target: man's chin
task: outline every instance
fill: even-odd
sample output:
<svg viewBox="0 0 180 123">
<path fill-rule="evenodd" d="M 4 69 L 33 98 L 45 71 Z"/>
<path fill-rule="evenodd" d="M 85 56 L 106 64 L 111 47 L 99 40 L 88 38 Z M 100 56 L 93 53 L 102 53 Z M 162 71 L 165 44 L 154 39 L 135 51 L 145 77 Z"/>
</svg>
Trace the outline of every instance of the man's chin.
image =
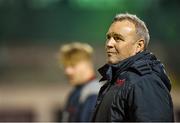
<svg viewBox="0 0 180 123">
<path fill-rule="evenodd" d="M 108 64 L 115 64 L 115 62 L 113 60 L 109 59 L 107 61 Z"/>
<path fill-rule="evenodd" d="M 107 59 L 107 63 L 110 64 L 116 64 L 120 61 L 122 60 L 119 60 L 115 59 L 117 60 L 113 59 Z"/>
<path fill-rule="evenodd" d="M 69 80 L 69 82 L 72 86 L 73 85 L 76 83 L 72 80 Z"/>
<path fill-rule="evenodd" d="M 77 81 L 73 80 L 70 80 L 72 81 L 69 81 L 72 86 L 77 86 L 82 84 L 82 83 L 76 80 Z"/>
<path fill-rule="evenodd" d="M 72 86 L 76 86 L 76 83 L 72 82 L 70 82 L 71 87 Z"/>
</svg>

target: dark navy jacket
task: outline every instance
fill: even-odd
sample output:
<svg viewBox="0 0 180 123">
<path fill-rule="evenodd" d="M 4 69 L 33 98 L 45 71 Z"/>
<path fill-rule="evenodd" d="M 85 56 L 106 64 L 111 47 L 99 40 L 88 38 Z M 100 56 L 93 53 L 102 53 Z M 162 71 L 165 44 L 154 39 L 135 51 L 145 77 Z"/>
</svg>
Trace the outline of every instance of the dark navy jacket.
<svg viewBox="0 0 180 123">
<path fill-rule="evenodd" d="M 166 74 L 163 66 L 160 62 L 154 55 L 146 51 L 137 54 L 136 55 L 126 59 L 117 64 L 112 64 L 114 65 L 107 64 L 98 70 L 102 76 L 101 81 L 106 80 L 106 84 L 102 87 L 99 93 L 96 105 L 92 119 L 92 121 L 134 121 L 174 121 L 172 100 L 170 95 L 171 85 L 169 80 Z"/>
<path fill-rule="evenodd" d="M 92 80 L 94 81 L 87 82 L 86 84 L 78 86 L 76 86 L 72 92 L 71 92 L 67 101 L 66 104 L 65 108 L 62 115 L 62 120 L 60 121 L 67 122 L 83 122 L 81 121 L 87 122 L 91 120 L 92 115 L 94 107 L 96 103 L 97 96 L 100 88 L 100 82 L 99 84 L 97 80 Z"/>
</svg>

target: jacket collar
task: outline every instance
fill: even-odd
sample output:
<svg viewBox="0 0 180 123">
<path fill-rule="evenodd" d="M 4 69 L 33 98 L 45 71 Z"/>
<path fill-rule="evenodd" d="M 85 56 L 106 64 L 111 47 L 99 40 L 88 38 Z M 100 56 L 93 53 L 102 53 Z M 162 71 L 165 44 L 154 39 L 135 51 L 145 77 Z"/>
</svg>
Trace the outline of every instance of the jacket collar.
<svg viewBox="0 0 180 123">
<path fill-rule="evenodd" d="M 116 74 L 124 71 L 131 67 L 134 63 L 136 61 L 141 60 L 139 59 L 144 59 L 146 55 L 146 59 L 148 57 L 152 57 L 150 52 L 146 51 L 144 51 L 139 53 L 138 53 L 135 55 L 123 60 L 116 64 L 106 64 L 102 67 L 99 69 L 98 70 L 102 77 L 100 81 L 104 81 L 106 80 L 110 82 Z"/>
</svg>

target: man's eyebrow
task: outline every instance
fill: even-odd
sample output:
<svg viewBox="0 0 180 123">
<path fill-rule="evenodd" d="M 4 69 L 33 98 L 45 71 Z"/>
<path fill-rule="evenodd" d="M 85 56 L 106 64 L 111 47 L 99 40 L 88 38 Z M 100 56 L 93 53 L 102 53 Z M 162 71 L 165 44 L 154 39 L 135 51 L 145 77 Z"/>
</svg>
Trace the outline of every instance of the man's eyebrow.
<svg viewBox="0 0 180 123">
<path fill-rule="evenodd" d="M 120 34 L 112 32 L 113 33 L 107 33 L 106 36 L 110 36 L 117 37 L 121 38 L 121 40 L 125 40 L 123 36 Z"/>
<path fill-rule="evenodd" d="M 111 33 L 106 33 L 106 36 L 116 36 L 120 37 L 124 39 L 122 35 L 120 34 L 118 34 L 113 32 Z"/>
<path fill-rule="evenodd" d="M 113 36 L 117 36 L 123 39 L 124 39 L 122 35 L 120 34 L 114 33 Z"/>
<path fill-rule="evenodd" d="M 111 34 L 110 33 L 106 33 L 106 36 L 110 36 Z"/>
<path fill-rule="evenodd" d="M 113 37 L 117 37 L 124 41 L 125 40 L 123 36 L 122 35 L 117 33 L 112 32 L 110 33 L 106 33 L 106 37 L 110 37 L 108 36 Z"/>
</svg>

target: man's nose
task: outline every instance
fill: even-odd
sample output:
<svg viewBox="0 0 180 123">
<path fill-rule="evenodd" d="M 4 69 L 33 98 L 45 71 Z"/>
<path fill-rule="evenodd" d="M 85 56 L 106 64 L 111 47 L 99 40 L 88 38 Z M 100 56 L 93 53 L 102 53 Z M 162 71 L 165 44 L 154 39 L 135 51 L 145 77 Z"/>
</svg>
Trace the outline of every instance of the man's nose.
<svg viewBox="0 0 180 123">
<path fill-rule="evenodd" d="M 107 41 L 106 46 L 110 48 L 114 46 L 115 41 L 113 37 L 112 37 L 108 40 Z"/>
</svg>

